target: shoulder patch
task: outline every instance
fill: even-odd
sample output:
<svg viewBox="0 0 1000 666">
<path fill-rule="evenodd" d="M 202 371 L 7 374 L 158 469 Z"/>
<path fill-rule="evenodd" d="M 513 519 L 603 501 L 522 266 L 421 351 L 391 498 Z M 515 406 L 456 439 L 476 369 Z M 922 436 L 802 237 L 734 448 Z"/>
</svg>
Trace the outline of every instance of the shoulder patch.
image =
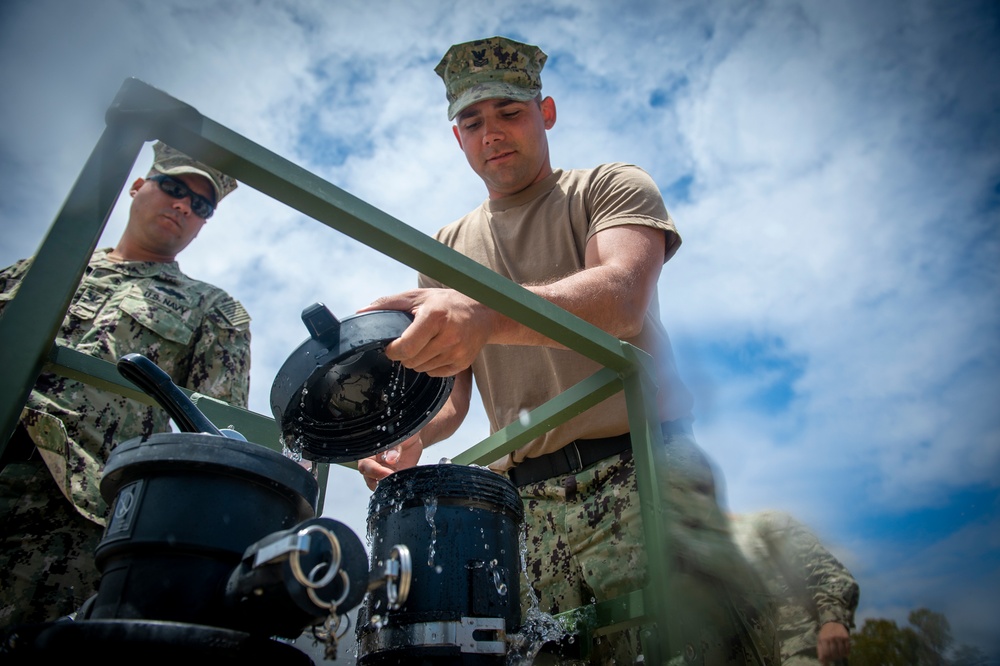
<svg viewBox="0 0 1000 666">
<path fill-rule="evenodd" d="M 224 300 L 216 305 L 215 310 L 232 326 L 236 328 L 250 324 L 251 319 L 248 313 L 239 301 L 230 298 Z"/>
</svg>

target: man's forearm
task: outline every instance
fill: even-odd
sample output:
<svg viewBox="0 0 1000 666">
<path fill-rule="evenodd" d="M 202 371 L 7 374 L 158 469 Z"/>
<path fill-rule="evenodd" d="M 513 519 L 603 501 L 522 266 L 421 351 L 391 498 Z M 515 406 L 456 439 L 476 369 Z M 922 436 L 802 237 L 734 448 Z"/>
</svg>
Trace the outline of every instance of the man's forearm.
<svg viewBox="0 0 1000 666">
<path fill-rule="evenodd" d="M 439 412 L 420 431 L 420 443 L 424 449 L 432 445 L 445 440 L 455 433 L 464 421 L 470 405 L 472 380 L 471 370 L 467 370 L 455 376 L 455 382 L 451 393 Z"/>
</svg>

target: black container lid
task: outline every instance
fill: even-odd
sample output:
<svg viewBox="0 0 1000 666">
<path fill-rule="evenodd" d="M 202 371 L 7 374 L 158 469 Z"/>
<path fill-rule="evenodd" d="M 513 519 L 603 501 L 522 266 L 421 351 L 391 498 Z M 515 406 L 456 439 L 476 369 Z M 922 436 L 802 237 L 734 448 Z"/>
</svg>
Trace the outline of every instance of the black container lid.
<svg viewBox="0 0 1000 666">
<path fill-rule="evenodd" d="M 155 433 L 147 439 L 135 438 L 122 443 L 113 450 L 104 469 L 100 483 L 101 496 L 110 504 L 122 487 L 136 479 L 152 476 L 196 472 L 229 474 L 270 487 L 300 503 L 299 512 L 305 517 L 315 515 L 318 509 L 319 485 L 311 473 L 285 456 L 262 445 L 210 434 L 185 432 L 181 433 Z"/>
<path fill-rule="evenodd" d="M 399 470 L 379 482 L 369 501 L 368 524 L 370 534 L 377 523 L 389 515 L 410 507 L 425 507 L 428 501 L 433 500 L 443 505 L 458 505 L 472 509 L 485 509 L 498 514 L 505 514 L 519 525 L 524 520 L 524 506 L 517 489 L 509 479 L 484 467 L 443 463 L 416 466 Z"/>
<path fill-rule="evenodd" d="M 337 320 L 323 304 L 317 303 L 305 309 L 301 316 L 311 335 L 286 360 L 273 382 L 270 395 L 272 412 L 280 427 L 285 445 L 308 460 L 333 463 L 359 460 L 390 448 L 418 431 L 440 410 L 452 390 L 454 377 L 436 378 L 408 369 L 389 359 L 384 352 L 385 345 L 400 336 L 413 319 L 409 314 L 401 311 L 371 311 Z"/>
</svg>

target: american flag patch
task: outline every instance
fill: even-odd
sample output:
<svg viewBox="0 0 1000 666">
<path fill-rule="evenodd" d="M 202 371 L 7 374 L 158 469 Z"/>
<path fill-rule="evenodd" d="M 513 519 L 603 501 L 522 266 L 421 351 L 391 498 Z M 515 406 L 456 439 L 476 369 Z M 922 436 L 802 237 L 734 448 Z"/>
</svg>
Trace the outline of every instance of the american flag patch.
<svg viewBox="0 0 1000 666">
<path fill-rule="evenodd" d="M 237 327 L 248 324 L 251 319 L 248 313 L 242 305 L 237 300 L 229 299 L 222 303 L 216 305 L 216 309 L 230 325 Z"/>
</svg>

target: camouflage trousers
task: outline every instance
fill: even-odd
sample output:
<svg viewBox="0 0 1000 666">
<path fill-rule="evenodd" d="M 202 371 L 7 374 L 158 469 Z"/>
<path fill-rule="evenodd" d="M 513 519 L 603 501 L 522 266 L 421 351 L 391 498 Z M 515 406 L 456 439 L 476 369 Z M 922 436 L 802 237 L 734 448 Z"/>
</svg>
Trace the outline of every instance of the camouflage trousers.
<svg viewBox="0 0 1000 666">
<path fill-rule="evenodd" d="M 758 578 L 731 539 L 727 519 L 717 503 L 712 467 L 690 434 L 665 434 L 665 448 L 654 452 L 660 494 L 670 552 L 656 554 L 670 561 L 670 589 L 662 591 L 669 607 L 670 627 L 658 628 L 656 639 L 662 657 L 671 664 L 738 665 L 748 664 L 779 665 L 773 603 Z M 601 461 L 577 474 L 550 478 L 521 488 L 527 535 L 526 576 L 538 600 L 540 610 L 554 614 L 616 597 L 645 586 L 646 558 L 634 461 L 630 451 Z M 593 664 L 630 664 L 643 661 L 639 627 L 595 639 L 588 661 Z"/>
<path fill-rule="evenodd" d="M 0 473 L 0 574 L 4 582 L 0 586 L 0 629 L 14 625 L 51 621 L 76 611 L 84 601 L 95 593 L 100 577 L 95 565 L 93 553 L 103 534 L 102 527 L 82 517 L 62 494 L 44 463 L 37 457 L 37 451 L 32 461 L 8 464 Z"/>
</svg>

